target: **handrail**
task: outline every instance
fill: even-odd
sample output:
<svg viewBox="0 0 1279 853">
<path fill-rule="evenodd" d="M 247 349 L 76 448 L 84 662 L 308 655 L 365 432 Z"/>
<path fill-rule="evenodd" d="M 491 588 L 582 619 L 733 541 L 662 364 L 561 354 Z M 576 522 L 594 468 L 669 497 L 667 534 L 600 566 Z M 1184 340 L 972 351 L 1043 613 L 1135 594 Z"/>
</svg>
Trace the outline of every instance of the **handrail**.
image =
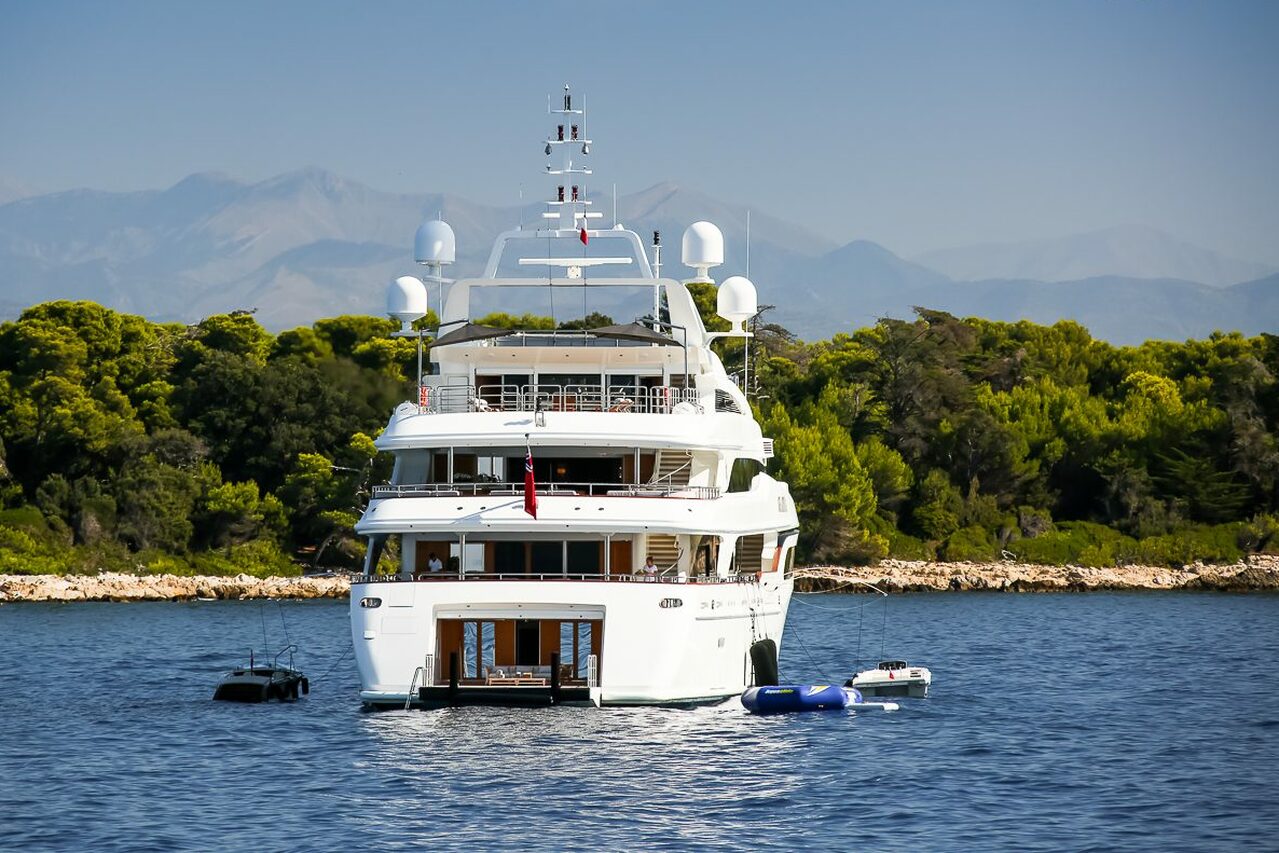
<svg viewBox="0 0 1279 853">
<path fill-rule="evenodd" d="M 272 663 L 273 667 L 278 667 L 279 658 L 287 652 L 289 655 L 289 670 L 294 668 L 293 654 L 298 650 L 297 644 L 288 644 L 274 655 Z"/>
<path fill-rule="evenodd" d="M 551 411 L 651 414 L 672 414 L 682 404 L 687 403 L 697 414 L 704 411 L 698 391 L 694 388 L 672 386 L 576 384 L 481 385 L 447 382 L 419 385 L 418 412 L 424 414 L 483 412 L 526 412 Z"/>
<path fill-rule="evenodd" d="M 556 572 L 524 574 L 516 573 L 469 572 L 460 577 L 456 571 L 442 571 L 432 573 L 420 573 L 413 578 L 401 574 L 383 575 L 371 575 L 360 573 L 351 573 L 351 583 L 416 582 L 530 581 L 558 581 L 631 583 L 636 584 L 653 583 L 700 585 L 754 584 L 760 581 L 756 574 L 725 576 L 693 576 L 626 574 L 605 575 L 601 573 L 570 573 Z"/>
<path fill-rule="evenodd" d="M 642 484 L 610 483 L 557 483 L 538 484 L 537 495 L 551 497 L 576 496 L 620 498 L 651 497 L 709 500 L 720 498 L 723 490 L 717 487 L 669 484 L 665 487 L 653 482 Z M 372 487 L 372 499 L 404 497 L 477 497 L 482 496 L 517 497 L 524 495 L 522 484 L 491 481 L 464 481 L 451 483 L 387 484 Z"/>
<path fill-rule="evenodd" d="M 425 678 L 424 667 L 418 666 L 415 670 L 410 683 L 409 689 L 406 695 L 404 710 L 409 711 L 414 689 L 417 685 L 419 673 Z"/>
<path fill-rule="evenodd" d="M 648 485 L 655 485 L 659 484 L 663 481 L 667 481 L 668 487 L 673 486 L 675 475 L 680 473 L 686 469 L 691 473 L 691 466 L 692 460 L 690 457 L 688 460 L 663 476 L 659 477 L 655 475 L 651 477 Z"/>
</svg>

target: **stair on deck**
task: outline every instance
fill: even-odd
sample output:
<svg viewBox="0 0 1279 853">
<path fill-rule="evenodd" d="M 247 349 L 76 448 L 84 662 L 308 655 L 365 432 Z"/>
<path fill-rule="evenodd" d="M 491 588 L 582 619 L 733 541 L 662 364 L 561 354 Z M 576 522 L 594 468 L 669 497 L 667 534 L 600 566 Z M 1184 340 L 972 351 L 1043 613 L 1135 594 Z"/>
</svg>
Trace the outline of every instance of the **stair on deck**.
<svg viewBox="0 0 1279 853">
<path fill-rule="evenodd" d="M 691 472 L 691 451 L 657 450 L 653 473 L 650 483 L 664 487 L 679 488 L 687 486 Z"/>
</svg>

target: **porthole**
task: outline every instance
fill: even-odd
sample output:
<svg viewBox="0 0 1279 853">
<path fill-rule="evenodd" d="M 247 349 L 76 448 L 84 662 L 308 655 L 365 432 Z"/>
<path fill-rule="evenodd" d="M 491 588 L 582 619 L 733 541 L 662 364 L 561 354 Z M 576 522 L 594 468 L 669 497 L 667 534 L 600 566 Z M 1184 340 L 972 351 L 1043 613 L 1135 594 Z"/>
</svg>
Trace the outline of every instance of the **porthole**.
<svg viewBox="0 0 1279 853">
<path fill-rule="evenodd" d="M 360 606 L 364 608 L 376 608 L 381 606 L 382 600 L 376 597 L 365 597 L 360 600 Z"/>
</svg>

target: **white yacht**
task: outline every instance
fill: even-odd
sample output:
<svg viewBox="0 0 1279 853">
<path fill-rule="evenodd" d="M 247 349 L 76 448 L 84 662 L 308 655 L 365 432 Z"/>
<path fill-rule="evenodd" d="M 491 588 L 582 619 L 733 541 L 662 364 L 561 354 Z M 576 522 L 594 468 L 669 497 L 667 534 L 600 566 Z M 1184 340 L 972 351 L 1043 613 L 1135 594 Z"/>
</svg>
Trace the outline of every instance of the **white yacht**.
<svg viewBox="0 0 1279 853">
<path fill-rule="evenodd" d="M 787 486 L 764 473 L 772 452 L 740 387 L 710 347 L 714 337 L 748 337 L 744 323 L 757 313 L 755 289 L 744 277 L 729 277 L 717 288 L 717 312 L 733 324 L 731 333 L 707 333 L 686 283 L 712 282 L 711 269 L 723 263 L 723 237 L 712 223 L 694 222 L 683 235 L 682 260 L 694 273 L 686 282 L 661 277 L 660 238 L 654 233 L 651 259 L 639 235 L 614 222 L 607 227 L 585 192 L 590 148 L 585 114 L 567 87 L 549 108 L 552 132 L 537 144 L 548 154 L 549 201 L 540 221 L 499 235 L 480 278 L 449 281 L 441 275 L 456 253 L 452 228 L 439 220 L 424 222 L 416 234 L 416 260 L 427 267 L 426 281 L 408 275 L 393 282 L 387 311 L 405 324 L 402 334 L 421 337 L 409 325 L 426 313 L 428 289 L 442 293 L 440 327 L 424 374 L 419 354 L 418 398 L 398 406 L 376 445 L 396 457 L 391 483 L 376 488 L 356 531 L 370 543 L 363 572 L 352 581 L 351 626 L 364 703 L 375 706 L 502 704 L 658 705 L 719 701 L 776 678 L 776 659 L 791 595 L 797 516 Z M 539 294 L 549 304 L 582 306 L 589 295 L 607 307 L 641 303 L 637 322 L 564 332 L 478 326 L 473 320 L 503 307 L 516 292 Z M 398 554 L 398 573 L 378 572 L 387 554 Z"/>
</svg>

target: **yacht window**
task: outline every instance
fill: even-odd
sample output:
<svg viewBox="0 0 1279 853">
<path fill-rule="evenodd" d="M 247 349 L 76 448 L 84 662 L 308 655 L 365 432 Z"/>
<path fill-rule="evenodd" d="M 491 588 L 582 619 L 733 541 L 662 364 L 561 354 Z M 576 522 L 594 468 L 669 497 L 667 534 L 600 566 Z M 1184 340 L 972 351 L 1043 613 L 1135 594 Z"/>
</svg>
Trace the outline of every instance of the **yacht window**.
<svg viewBox="0 0 1279 853">
<path fill-rule="evenodd" d="M 543 374 L 539 373 L 537 379 L 539 390 L 549 390 L 553 391 L 562 390 L 568 391 L 579 390 L 598 390 L 600 386 L 600 374 Z"/>
<path fill-rule="evenodd" d="M 563 543 L 558 541 L 551 542 L 531 542 L 531 560 L 533 573 L 543 575 L 562 574 L 564 567 L 564 554 Z"/>
<path fill-rule="evenodd" d="M 526 567 L 525 542 L 511 542 L 499 541 L 494 544 L 494 570 L 500 574 L 524 574 Z"/>
<path fill-rule="evenodd" d="M 398 458 L 398 470 L 396 474 L 396 482 L 407 484 L 428 483 L 430 455 L 427 451 L 414 450 L 401 453 Z"/>
<path fill-rule="evenodd" d="M 734 399 L 728 392 L 717 389 L 715 392 L 715 410 L 718 412 L 728 412 L 740 414 L 742 413 L 737 403 Z"/>
<path fill-rule="evenodd" d="M 586 677 L 589 665 L 588 661 L 592 647 L 592 626 L 590 622 L 582 621 L 576 623 L 577 643 L 576 671 L 580 679 Z"/>
<path fill-rule="evenodd" d="M 477 472 L 477 457 L 475 454 L 463 453 L 455 453 L 454 462 L 454 482 L 471 482 L 475 480 L 475 476 Z"/>
<path fill-rule="evenodd" d="M 737 458 L 733 462 L 729 478 L 728 493 L 736 493 L 749 491 L 751 483 L 755 476 L 762 471 L 762 466 L 758 461 L 748 458 Z"/>
<path fill-rule="evenodd" d="M 501 377 L 503 386 L 511 386 L 517 388 L 523 388 L 532 384 L 531 376 L 527 374 L 522 374 L 518 375 L 504 375 Z"/>
<path fill-rule="evenodd" d="M 505 482 L 506 459 L 502 457 L 482 456 L 477 458 L 477 479 L 482 482 Z"/>
<path fill-rule="evenodd" d="M 568 573 L 572 575 L 599 575 L 602 570 L 602 548 L 600 543 L 596 541 L 587 541 L 585 542 L 569 542 L 567 550 L 568 568 Z"/>
<path fill-rule="evenodd" d="M 467 573 L 480 573 L 484 572 L 485 554 L 485 543 L 466 543 L 464 554 L 459 554 L 459 546 L 456 542 L 450 546 L 450 557 L 460 558 L 463 571 Z"/>
</svg>

